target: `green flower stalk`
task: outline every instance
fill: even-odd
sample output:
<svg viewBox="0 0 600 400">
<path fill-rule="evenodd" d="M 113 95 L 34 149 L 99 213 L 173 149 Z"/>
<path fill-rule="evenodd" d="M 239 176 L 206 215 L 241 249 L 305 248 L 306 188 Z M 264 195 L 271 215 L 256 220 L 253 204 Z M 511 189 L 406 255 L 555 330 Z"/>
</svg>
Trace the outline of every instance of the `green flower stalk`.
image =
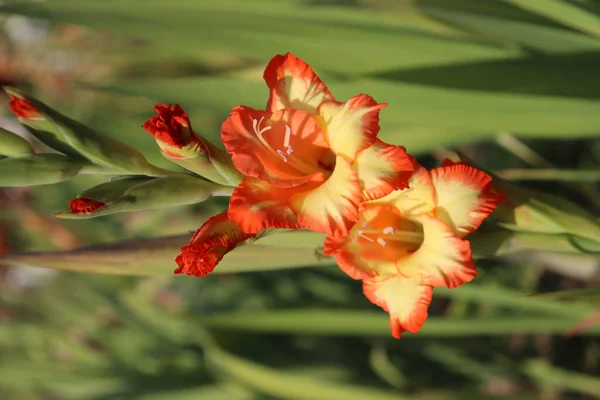
<svg viewBox="0 0 600 400">
<path fill-rule="evenodd" d="M 242 176 L 233 165 L 230 156 L 224 151 L 219 149 L 207 140 L 195 134 L 191 126 L 188 115 L 179 104 L 171 105 L 158 104 L 154 108 L 158 115 L 151 118 L 142 126 L 155 138 L 162 153 L 167 159 L 188 170 L 217 183 L 229 186 L 236 186 L 241 182 Z"/>
</svg>

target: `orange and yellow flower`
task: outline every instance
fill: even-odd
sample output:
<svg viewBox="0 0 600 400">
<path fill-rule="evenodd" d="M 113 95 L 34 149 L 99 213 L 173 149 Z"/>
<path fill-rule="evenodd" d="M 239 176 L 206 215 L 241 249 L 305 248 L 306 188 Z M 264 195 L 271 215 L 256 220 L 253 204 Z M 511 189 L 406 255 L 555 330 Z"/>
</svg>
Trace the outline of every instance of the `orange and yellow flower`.
<svg viewBox="0 0 600 400">
<path fill-rule="evenodd" d="M 364 202 L 360 206 L 358 221 L 351 228 L 348 237 L 328 237 L 325 242 L 325 253 L 334 256 L 340 268 L 353 278 L 363 280 L 363 292 L 367 298 L 390 314 L 390 324 L 393 336 L 399 338 L 404 330 L 415 334 L 425 322 L 434 287 L 442 286 L 454 288 L 472 280 L 477 273 L 471 254 L 470 244 L 464 237 L 476 230 L 485 218 L 493 212 L 501 197 L 493 191 L 489 175 L 464 163 L 454 163 L 447 161 L 444 166 L 429 171 L 418 165 L 409 182 L 410 188 L 393 192 L 382 198 Z"/>
<path fill-rule="evenodd" d="M 246 233 L 256 233 L 266 228 L 280 228 L 297 229 L 302 227 L 337 237 L 345 236 L 358 218 L 358 208 L 361 201 L 375 199 L 407 186 L 407 182 L 413 170 L 412 164 L 403 147 L 386 144 L 377 138 L 379 127 L 379 112 L 386 104 L 379 104 L 369 95 L 359 94 L 346 102 L 337 102 L 326 86 L 305 62 L 288 53 L 274 57 L 265 69 L 264 78 L 270 91 L 270 96 L 265 110 L 257 110 L 244 106 L 233 108 L 230 117 L 222 124 L 221 136 L 226 149 L 232 156 L 233 164 L 245 177 L 231 197 L 228 216 Z"/>
<path fill-rule="evenodd" d="M 227 253 L 232 250 L 240 244 L 255 237 L 255 235 L 241 232 L 237 225 L 229 220 L 226 211 L 208 219 L 193 236 L 188 245 L 181 248 L 181 253 L 176 259 L 178 267 L 174 272 L 177 274 L 185 274 L 200 277 L 206 276 L 214 270 L 216 266 Z"/>
</svg>

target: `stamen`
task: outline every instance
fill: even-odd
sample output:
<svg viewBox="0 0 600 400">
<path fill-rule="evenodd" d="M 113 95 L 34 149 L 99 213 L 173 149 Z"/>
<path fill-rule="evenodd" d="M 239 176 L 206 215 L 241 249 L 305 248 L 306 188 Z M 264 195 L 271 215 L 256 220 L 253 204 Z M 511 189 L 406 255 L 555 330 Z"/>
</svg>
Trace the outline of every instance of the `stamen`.
<svg viewBox="0 0 600 400">
<path fill-rule="evenodd" d="M 361 222 L 361 226 L 363 227 L 367 227 L 367 225 L 368 225 L 366 221 L 362 221 L 364 222 Z"/>
<path fill-rule="evenodd" d="M 260 125 L 264 119 L 264 117 L 260 117 L 262 118 L 258 121 L 255 119 L 253 119 L 253 128 L 255 133 L 262 139 L 263 139 L 262 134 L 267 131 L 268 131 L 273 128 L 270 126 L 266 126 L 263 128 L 259 130 L 260 126 Z"/>
<path fill-rule="evenodd" d="M 286 124 L 286 130 L 284 140 L 284 146 L 285 148 L 289 148 L 290 146 L 291 132 L 291 128 L 290 126 Z"/>
<path fill-rule="evenodd" d="M 288 155 L 289 155 L 294 152 L 294 150 L 293 146 L 288 146 L 286 151 Z"/>
<path fill-rule="evenodd" d="M 377 238 L 377 241 L 381 246 L 386 247 L 387 247 L 387 242 L 383 239 L 381 238 Z"/>
<path fill-rule="evenodd" d="M 395 231 L 394 227 L 390 226 L 389 226 L 385 228 L 384 227 L 383 233 L 386 234 L 394 234 L 395 232 Z"/>
<path fill-rule="evenodd" d="M 287 163 L 288 162 L 288 158 L 286 154 L 286 153 L 281 150 L 279 150 L 278 148 L 277 153 L 282 157 L 283 161 Z"/>
<path fill-rule="evenodd" d="M 364 239 L 365 239 L 371 242 L 374 242 L 374 239 L 368 237 L 364 235 L 363 231 L 358 231 L 357 234 Z"/>
</svg>

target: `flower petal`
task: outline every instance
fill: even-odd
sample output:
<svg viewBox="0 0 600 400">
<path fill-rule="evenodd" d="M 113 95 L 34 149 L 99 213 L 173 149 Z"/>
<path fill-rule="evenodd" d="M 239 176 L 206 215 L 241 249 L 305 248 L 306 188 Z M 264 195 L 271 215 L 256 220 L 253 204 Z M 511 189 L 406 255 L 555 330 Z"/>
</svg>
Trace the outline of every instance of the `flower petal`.
<svg viewBox="0 0 600 400">
<path fill-rule="evenodd" d="M 324 101 L 334 100 L 326 86 L 314 72 L 311 67 L 302 60 L 289 53 L 283 55 L 277 55 L 270 61 L 265 70 L 264 75 L 264 79 L 270 90 L 270 97 L 267 104 L 267 110 L 272 112 L 286 108 L 293 108 L 303 110 L 314 115 L 318 106 Z"/>
<path fill-rule="evenodd" d="M 354 164 L 354 168 L 360 181 L 364 200 L 371 200 L 383 197 L 396 190 L 401 190 L 409 187 L 408 181 L 412 175 L 414 170 L 412 159 L 407 154 L 404 147 L 386 144 L 377 138 L 373 145 L 360 152 Z"/>
<path fill-rule="evenodd" d="M 244 175 L 261 179 L 281 187 L 288 187 L 297 186 L 310 181 L 324 181 L 324 174 L 330 172 L 319 166 L 320 157 L 325 157 L 328 150 L 319 127 L 313 117 L 299 110 L 285 110 L 272 114 L 243 106 L 232 109 L 232 114 L 223 124 L 221 130 L 222 141 L 228 153 L 232 154 L 232 161 L 235 167 Z M 289 144 L 293 144 L 294 148 L 290 149 Z"/>
<path fill-rule="evenodd" d="M 325 239 L 324 246 L 324 253 L 327 255 L 334 256 L 339 267 L 343 271 L 349 276 L 354 279 L 365 279 L 375 276 L 373 268 L 360 257 L 360 244 L 352 241 L 349 237 L 333 237 L 329 236 Z"/>
<path fill-rule="evenodd" d="M 424 240 L 420 247 L 413 254 L 396 260 L 396 266 L 399 274 L 408 278 L 418 279 L 421 284 L 434 286 L 444 286 L 448 288 L 454 288 L 472 280 L 477 273 L 471 254 L 470 243 L 457 237 L 454 231 L 442 221 L 430 215 L 424 214 L 413 219 L 422 224 Z"/>
<path fill-rule="evenodd" d="M 459 237 L 463 237 L 477 229 L 485 218 L 493 212 L 500 200 L 500 196 L 492 191 L 492 178 L 484 172 L 464 163 L 458 163 L 433 169 L 430 174 L 436 191 L 437 201 L 436 216 L 454 229 Z"/>
<path fill-rule="evenodd" d="M 383 309 L 390 314 L 390 327 L 395 338 L 400 338 L 402 333 L 406 331 L 413 333 L 417 333 L 427 318 L 428 314 L 428 308 L 432 299 L 432 287 L 427 285 L 421 285 L 417 280 L 404 278 L 399 275 L 382 281 L 375 279 L 367 279 L 363 281 L 363 291 L 365 295 L 370 301 Z"/>
<path fill-rule="evenodd" d="M 423 167 L 414 162 L 415 171 L 409 180 L 409 188 L 403 190 L 395 191 L 382 198 L 369 202 L 369 204 L 376 205 L 384 205 L 393 204 L 401 213 L 406 218 L 411 218 L 426 213 L 434 213 L 435 207 L 435 190 L 429 172 Z"/>
<path fill-rule="evenodd" d="M 238 228 L 236 224 L 229 220 L 226 211 L 208 219 L 202 226 L 193 236 L 188 245 L 181 248 L 181 254 L 176 257 L 176 262 L 179 267 L 173 272 L 176 274 L 185 274 L 200 277 L 207 275 L 212 272 L 223 256 L 233 249 L 239 244 L 255 236 L 253 235 L 244 233 Z"/>
<path fill-rule="evenodd" d="M 277 187 L 267 182 L 255 178 L 245 177 L 233 192 L 229 202 L 229 206 L 228 215 L 231 221 L 235 222 L 242 231 L 248 233 L 257 233 L 264 229 L 269 228 L 299 229 L 301 227 L 296 216 L 289 207 L 287 203 L 289 197 L 293 194 L 298 192 L 298 188 L 285 189 Z"/>
<path fill-rule="evenodd" d="M 347 235 L 354 222 L 358 220 L 358 207 L 361 197 L 359 181 L 350 163 L 344 157 L 338 156 L 333 173 L 327 180 L 315 189 L 295 194 L 290 197 L 289 204 L 303 226 L 313 231 L 327 234 L 333 236 L 343 236 Z"/>
<path fill-rule="evenodd" d="M 322 103 L 317 110 L 327 127 L 327 138 L 332 151 L 339 155 L 343 155 L 354 161 L 359 152 L 367 148 L 373 144 L 379 131 L 379 110 L 385 107 L 385 103 L 379 104 L 371 97 L 363 93 L 352 98 L 345 103 L 334 101 L 330 101 Z"/>
</svg>

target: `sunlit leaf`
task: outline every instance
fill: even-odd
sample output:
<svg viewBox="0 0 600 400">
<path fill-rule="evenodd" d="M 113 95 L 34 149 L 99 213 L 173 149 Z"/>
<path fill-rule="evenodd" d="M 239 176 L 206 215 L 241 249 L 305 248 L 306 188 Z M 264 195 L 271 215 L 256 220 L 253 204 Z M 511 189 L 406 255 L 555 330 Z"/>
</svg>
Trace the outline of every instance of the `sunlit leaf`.
<svg viewBox="0 0 600 400">
<path fill-rule="evenodd" d="M 597 15 L 565 0 L 503 0 L 529 11 L 543 16 L 561 23 L 572 28 L 600 37 L 600 17 Z"/>
</svg>

